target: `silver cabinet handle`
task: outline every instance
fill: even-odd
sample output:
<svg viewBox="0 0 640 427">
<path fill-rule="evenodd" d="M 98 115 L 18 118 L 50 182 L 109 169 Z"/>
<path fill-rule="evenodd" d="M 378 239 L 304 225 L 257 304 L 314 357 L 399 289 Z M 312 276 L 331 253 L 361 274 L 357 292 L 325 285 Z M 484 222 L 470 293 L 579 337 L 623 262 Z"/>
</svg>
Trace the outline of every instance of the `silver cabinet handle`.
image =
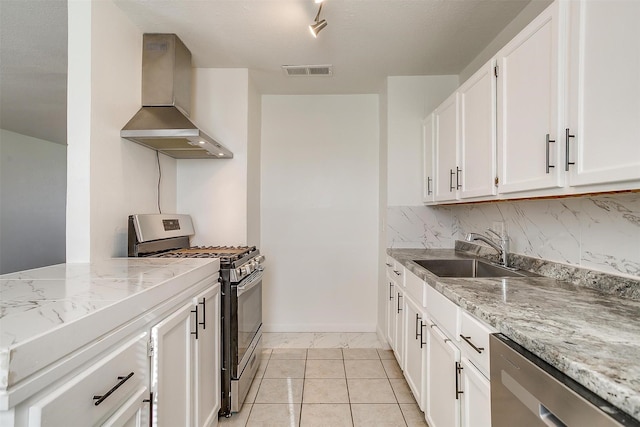
<svg viewBox="0 0 640 427">
<path fill-rule="evenodd" d="M 472 337 L 466 337 L 461 334 L 459 336 L 477 352 L 480 353 L 485 350 L 484 349 L 483 347 L 478 347 L 472 343 L 470 339 Z"/>
<path fill-rule="evenodd" d="M 451 193 L 454 189 L 453 182 L 453 175 L 456 173 L 452 170 L 454 169 L 450 169 L 450 191 Z"/>
<path fill-rule="evenodd" d="M 566 156 L 565 161 L 565 171 L 569 171 L 569 166 L 571 165 L 575 165 L 575 162 L 571 162 L 569 161 L 570 155 L 570 150 L 569 143 L 570 138 L 574 138 L 576 136 L 570 134 L 570 129 L 566 127 L 565 136 L 566 151 L 565 156 Z"/>
<path fill-rule="evenodd" d="M 389 300 L 393 300 L 393 282 L 389 282 L 390 288 L 390 293 Z"/>
<path fill-rule="evenodd" d="M 460 177 L 462 170 L 456 166 L 456 189 L 461 189 L 460 178 Z"/>
<path fill-rule="evenodd" d="M 550 143 L 555 143 L 556 141 L 550 139 L 550 134 L 546 134 L 546 173 L 549 174 L 550 172 L 550 168 L 555 168 L 555 165 L 550 165 Z"/>
<path fill-rule="evenodd" d="M 398 293 L 397 304 L 397 312 L 398 314 L 401 310 L 402 311 L 400 299 L 403 295 L 402 295 Z"/>
<path fill-rule="evenodd" d="M 431 177 L 427 177 L 427 195 L 431 195 L 432 194 L 431 185 L 432 179 Z"/>
</svg>

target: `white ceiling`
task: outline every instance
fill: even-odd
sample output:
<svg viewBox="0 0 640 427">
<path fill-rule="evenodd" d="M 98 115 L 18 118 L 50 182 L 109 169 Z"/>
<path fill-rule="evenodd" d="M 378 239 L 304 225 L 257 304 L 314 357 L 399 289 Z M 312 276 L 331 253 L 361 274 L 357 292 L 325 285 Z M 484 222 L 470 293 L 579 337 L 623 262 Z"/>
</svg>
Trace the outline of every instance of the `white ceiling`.
<svg viewBox="0 0 640 427">
<path fill-rule="evenodd" d="M 379 93 L 385 76 L 458 74 L 522 9 L 530 0 L 325 0 L 321 16 L 329 23 L 314 39 L 307 28 L 317 13 L 318 5 L 312 0 L 219 0 L 197 1 L 169 0 L 115 0 L 115 2 L 143 32 L 175 32 L 192 52 L 194 67 L 239 67 L 252 69 L 252 77 L 262 94 L 324 94 Z M 333 77 L 285 77 L 281 65 L 308 65 L 333 64 Z"/>
<path fill-rule="evenodd" d="M 329 24 L 315 40 L 306 28 L 314 19 L 318 6 L 311 0 L 113 0 L 142 32 L 176 33 L 192 52 L 194 67 L 249 68 L 254 82 L 262 94 L 332 94 L 379 93 L 386 76 L 459 74 L 531 0 L 326 0 L 321 15 Z M 0 50 L 0 127 L 20 133 L 60 143 L 66 142 L 66 95 L 67 29 L 66 0 L 0 0 L 1 11 Z M 281 65 L 308 65 L 333 64 L 333 77 L 285 77 Z"/>
</svg>

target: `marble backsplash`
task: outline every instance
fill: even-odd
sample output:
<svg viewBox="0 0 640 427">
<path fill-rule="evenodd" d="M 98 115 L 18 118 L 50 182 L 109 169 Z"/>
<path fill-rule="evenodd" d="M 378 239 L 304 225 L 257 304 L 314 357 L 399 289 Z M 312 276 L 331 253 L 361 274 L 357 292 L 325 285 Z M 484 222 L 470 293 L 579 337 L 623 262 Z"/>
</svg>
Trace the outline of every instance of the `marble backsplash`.
<svg viewBox="0 0 640 427">
<path fill-rule="evenodd" d="M 436 207 L 414 206 L 387 207 L 387 247 L 398 248 L 453 248 L 456 240 L 463 240 L 467 232 L 484 232 L 497 221 L 504 223 L 510 236 L 511 252 L 531 257 L 637 279 L 640 275 L 640 193 L 626 193 L 553 199 L 494 202 Z"/>
</svg>

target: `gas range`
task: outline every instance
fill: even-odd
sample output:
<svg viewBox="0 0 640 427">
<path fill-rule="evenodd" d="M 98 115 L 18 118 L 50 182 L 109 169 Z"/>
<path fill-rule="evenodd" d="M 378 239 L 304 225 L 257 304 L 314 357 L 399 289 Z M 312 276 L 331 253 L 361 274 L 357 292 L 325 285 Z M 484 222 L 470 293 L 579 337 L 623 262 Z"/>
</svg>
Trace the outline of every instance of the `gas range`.
<svg viewBox="0 0 640 427">
<path fill-rule="evenodd" d="M 190 215 L 172 214 L 141 214 L 130 216 L 128 228 L 128 257 L 189 258 L 219 258 L 222 271 L 228 270 L 228 277 L 231 282 L 238 282 L 260 268 L 265 259 L 255 246 L 190 246 L 190 238 L 195 232 Z"/>
</svg>

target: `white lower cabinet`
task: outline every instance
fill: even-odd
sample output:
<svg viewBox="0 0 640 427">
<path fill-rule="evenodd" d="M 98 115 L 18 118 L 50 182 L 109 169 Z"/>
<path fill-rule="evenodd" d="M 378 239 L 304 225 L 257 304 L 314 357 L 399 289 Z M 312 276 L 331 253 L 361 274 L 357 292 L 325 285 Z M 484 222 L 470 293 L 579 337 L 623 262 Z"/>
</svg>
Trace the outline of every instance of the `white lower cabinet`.
<svg viewBox="0 0 640 427">
<path fill-rule="evenodd" d="M 426 330 L 426 317 L 421 306 L 412 300 L 409 295 L 405 295 L 405 324 L 406 328 L 405 339 L 405 359 L 404 376 L 421 410 L 424 410 L 424 391 L 425 387 L 424 378 L 426 369 L 428 337 Z"/>
<path fill-rule="evenodd" d="M 467 358 L 463 356 L 460 363 L 460 391 L 462 391 L 461 400 L 461 425 L 464 427 L 491 427 L 491 421 L 490 382 Z"/>
<path fill-rule="evenodd" d="M 220 373 L 220 294 L 219 285 L 202 293 L 193 299 L 198 311 L 199 334 L 196 342 L 195 361 L 195 422 L 195 427 L 208 427 L 216 424 L 220 407 L 221 385 L 219 371 Z"/>
<path fill-rule="evenodd" d="M 430 427 L 491 427 L 491 417 L 489 369 L 489 335 L 496 330 L 468 313 L 407 269 L 404 273 L 405 278 L 404 287 L 387 278 L 389 294 L 387 330 L 393 330 L 393 341 L 389 341 L 409 387 L 412 392 Z"/>
<path fill-rule="evenodd" d="M 193 410 L 192 388 L 193 348 L 191 333 L 195 333 L 195 317 L 192 312 L 193 305 L 191 303 L 185 305 L 152 328 L 153 353 L 152 362 L 153 426 L 193 426 L 192 418 Z"/>
<path fill-rule="evenodd" d="M 404 361 L 405 363 L 404 354 L 405 330 L 404 315 L 404 293 L 401 287 L 396 284 L 394 313 L 395 317 L 395 337 L 393 349 L 395 355 L 401 369 L 404 369 Z"/>
<path fill-rule="evenodd" d="M 429 346 L 427 352 L 427 396 L 426 417 L 430 427 L 454 427 L 460 425 L 459 369 L 460 357 L 460 350 L 440 330 L 436 325 L 429 326 Z"/>
<path fill-rule="evenodd" d="M 55 367 L 34 375 L 32 381 L 16 389 L 14 396 L 21 399 L 18 404 L 0 412 L 0 426 L 5 427 L 85 426 L 141 427 L 148 426 L 210 427 L 217 425 L 221 394 L 220 386 L 220 286 L 215 275 L 186 287 L 179 295 L 175 295 L 144 314 L 134 313 L 132 320 L 58 362 Z"/>
<path fill-rule="evenodd" d="M 129 419 L 139 419 L 141 423 L 146 423 L 148 407 L 143 401 L 148 395 L 148 376 L 147 349 L 148 333 L 142 333 L 129 340 L 88 367 L 72 375 L 70 379 L 62 382 L 29 405 L 28 410 L 28 427 L 73 425 L 84 426 L 103 424 L 109 418 L 113 420 L 114 414 L 124 412 L 120 419 L 126 422 L 127 409 L 132 407 Z"/>
<path fill-rule="evenodd" d="M 395 344 L 396 322 L 396 305 L 395 282 L 388 277 L 387 278 L 388 293 L 387 308 L 387 315 L 386 330 L 387 340 L 392 349 L 394 348 Z"/>
<path fill-rule="evenodd" d="M 210 426 L 216 423 L 220 403 L 219 366 L 219 316 L 220 292 L 218 284 L 213 288 L 205 291 L 194 298 L 192 303 L 186 304 L 170 315 L 151 329 L 153 348 L 152 364 L 153 426 Z"/>
</svg>

